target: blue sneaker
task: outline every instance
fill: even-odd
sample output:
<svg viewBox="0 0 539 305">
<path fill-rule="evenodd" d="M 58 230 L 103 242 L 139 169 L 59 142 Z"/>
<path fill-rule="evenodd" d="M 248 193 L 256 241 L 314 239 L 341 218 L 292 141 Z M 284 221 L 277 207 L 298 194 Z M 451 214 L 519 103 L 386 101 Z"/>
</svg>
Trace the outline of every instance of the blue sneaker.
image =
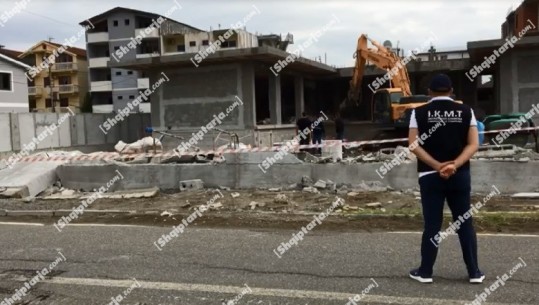
<svg viewBox="0 0 539 305">
<path fill-rule="evenodd" d="M 483 283 L 484 278 L 485 280 L 485 275 L 481 271 L 477 271 L 477 272 L 470 276 L 469 281 L 471 283 L 475 284 L 479 284 Z"/>
<path fill-rule="evenodd" d="M 409 272 L 410 279 L 411 278 L 421 283 L 432 283 L 433 281 L 432 277 L 430 276 L 426 276 L 422 274 L 420 274 L 419 269 L 414 269 Z"/>
</svg>

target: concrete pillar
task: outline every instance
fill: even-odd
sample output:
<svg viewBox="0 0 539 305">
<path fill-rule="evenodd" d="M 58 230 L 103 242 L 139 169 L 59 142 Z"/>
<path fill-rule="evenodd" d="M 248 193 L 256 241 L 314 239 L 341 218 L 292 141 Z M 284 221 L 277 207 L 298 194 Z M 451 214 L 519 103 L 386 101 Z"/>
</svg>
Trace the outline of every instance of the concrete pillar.
<svg viewBox="0 0 539 305">
<path fill-rule="evenodd" d="M 282 124 L 282 112 L 281 107 L 282 109 L 281 98 L 281 79 L 279 75 L 277 77 L 270 73 L 269 78 L 269 91 L 268 93 L 269 97 L 270 111 L 270 116 L 271 124 L 278 125 Z"/>
<path fill-rule="evenodd" d="M 303 115 L 300 115 L 304 112 L 305 108 L 304 93 L 304 80 L 303 76 L 296 76 L 294 81 L 295 99 L 295 113 L 296 119 L 298 119 Z"/>
</svg>

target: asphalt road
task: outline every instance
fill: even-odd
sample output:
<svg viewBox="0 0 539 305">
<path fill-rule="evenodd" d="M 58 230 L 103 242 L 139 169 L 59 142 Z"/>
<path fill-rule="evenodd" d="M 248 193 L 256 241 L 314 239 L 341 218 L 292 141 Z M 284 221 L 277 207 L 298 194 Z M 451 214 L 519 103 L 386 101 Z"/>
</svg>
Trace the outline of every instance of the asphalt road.
<svg viewBox="0 0 539 305">
<path fill-rule="evenodd" d="M 59 232 L 51 225 L 41 226 L 0 224 L 0 302 L 26 285 L 31 288 L 18 304 L 187 304 L 226 304 L 221 300 L 238 300 L 236 304 L 353 304 L 347 299 L 368 290 L 359 304 L 413 304 L 444 305 L 469 303 L 500 277 L 518 264 L 523 264 L 504 284 L 490 293 L 487 304 L 539 304 L 539 236 L 479 236 L 480 265 L 488 277 L 483 285 L 468 284 L 456 236 L 451 236 L 442 243 L 433 285 L 420 284 L 408 278 L 407 271 L 418 264 L 420 235 L 415 233 L 352 233 L 313 231 L 279 258 L 273 250 L 298 231 L 211 229 L 187 228 L 185 232 L 164 245 L 161 252 L 154 244 L 162 234 L 170 232 L 171 228 L 122 226 L 70 226 Z M 28 283 L 43 268 L 49 268 L 47 276 Z M 125 299 L 117 303 L 111 303 L 111 298 L 126 294 Z M 135 287 L 129 294 L 125 289 Z"/>
</svg>

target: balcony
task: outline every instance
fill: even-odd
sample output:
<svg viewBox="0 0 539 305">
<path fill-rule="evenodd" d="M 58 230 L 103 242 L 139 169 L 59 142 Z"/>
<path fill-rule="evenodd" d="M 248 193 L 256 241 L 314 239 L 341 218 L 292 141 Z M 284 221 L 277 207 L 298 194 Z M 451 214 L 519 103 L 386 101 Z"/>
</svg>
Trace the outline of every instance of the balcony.
<svg viewBox="0 0 539 305">
<path fill-rule="evenodd" d="M 144 38 L 159 38 L 159 31 L 157 28 L 153 28 L 147 27 L 149 28 L 143 28 L 135 29 L 135 37 L 139 35 Z"/>
<path fill-rule="evenodd" d="M 54 72 L 65 72 L 76 71 L 78 68 L 76 63 L 70 62 L 66 62 L 62 63 L 55 63 L 52 67 L 51 71 Z"/>
<path fill-rule="evenodd" d="M 149 88 L 149 78 L 140 78 L 138 79 L 137 80 L 137 88 L 140 89 L 145 89 Z"/>
<path fill-rule="evenodd" d="M 96 58 L 90 58 L 89 60 L 89 64 L 90 68 L 107 68 L 107 65 L 110 60 L 110 58 L 108 57 L 100 57 Z"/>
<path fill-rule="evenodd" d="M 112 91 L 112 81 L 94 81 L 92 82 L 91 83 L 91 91 L 94 92 L 105 92 Z"/>
<path fill-rule="evenodd" d="M 37 87 L 33 86 L 35 87 L 28 87 L 28 95 L 31 96 L 39 97 L 43 95 L 43 87 Z"/>
<path fill-rule="evenodd" d="M 88 33 L 87 43 L 91 43 L 108 42 L 109 40 L 109 36 L 108 32 L 98 32 L 96 33 Z"/>
<path fill-rule="evenodd" d="M 58 88 L 58 93 L 61 94 L 77 94 L 79 91 L 79 89 L 77 85 L 69 84 L 65 85 L 59 85 Z"/>
</svg>

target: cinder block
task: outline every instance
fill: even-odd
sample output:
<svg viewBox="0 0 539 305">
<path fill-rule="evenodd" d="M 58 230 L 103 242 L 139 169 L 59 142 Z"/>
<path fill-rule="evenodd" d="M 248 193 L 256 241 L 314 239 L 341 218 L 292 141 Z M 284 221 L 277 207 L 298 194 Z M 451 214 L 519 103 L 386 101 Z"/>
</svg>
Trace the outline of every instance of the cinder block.
<svg viewBox="0 0 539 305">
<path fill-rule="evenodd" d="M 181 192 L 197 190 L 203 189 L 204 185 L 203 181 L 199 179 L 196 179 L 192 180 L 186 180 L 180 181 L 179 186 Z"/>
</svg>

